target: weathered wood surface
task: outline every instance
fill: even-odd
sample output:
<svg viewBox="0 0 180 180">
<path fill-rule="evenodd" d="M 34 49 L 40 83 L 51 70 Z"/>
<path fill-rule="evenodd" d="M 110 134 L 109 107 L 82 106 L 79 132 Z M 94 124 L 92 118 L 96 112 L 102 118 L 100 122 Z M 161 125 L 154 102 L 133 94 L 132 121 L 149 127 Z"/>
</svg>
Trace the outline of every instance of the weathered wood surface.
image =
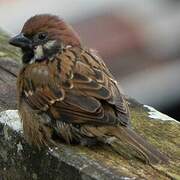
<svg viewBox="0 0 180 180">
<path fill-rule="evenodd" d="M 20 66 L 18 60 L 20 57 L 17 50 L 7 44 L 8 36 L 3 33 L 0 33 L 0 111 L 0 179 L 20 180 L 27 179 L 54 179 L 58 180 L 64 179 L 68 180 L 74 179 L 91 180 L 132 179 L 180 179 L 180 124 L 170 119 L 166 121 L 157 119 L 151 119 L 149 116 L 149 109 L 133 100 L 129 100 L 132 119 L 132 125 L 137 132 L 142 135 L 163 152 L 167 154 L 170 159 L 170 165 L 161 165 L 152 167 L 148 165 L 145 165 L 135 159 L 128 160 L 111 151 L 111 150 L 106 147 L 99 147 L 89 148 L 77 146 L 71 146 L 62 144 L 59 149 L 39 151 L 31 147 L 24 141 L 20 126 L 19 119 L 17 115 L 17 111 L 4 111 L 8 109 L 16 109 L 16 92 L 15 88 L 16 76 Z"/>
<path fill-rule="evenodd" d="M 1 30 L 0 33 L 0 110 L 11 109 L 15 109 L 16 107 L 16 91 L 15 89 L 16 77 L 19 70 L 20 65 L 18 62 L 18 61 L 20 58 L 19 51 L 15 48 L 11 46 L 8 44 L 8 40 L 9 36 L 3 32 Z"/>
<path fill-rule="evenodd" d="M 11 109 L 15 109 L 16 107 L 16 85 L 15 87 L 16 81 L 16 76 L 19 69 L 19 67 L 18 63 L 9 60 L 5 60 L 0 58 L 0 110 Z"/>
</svg>

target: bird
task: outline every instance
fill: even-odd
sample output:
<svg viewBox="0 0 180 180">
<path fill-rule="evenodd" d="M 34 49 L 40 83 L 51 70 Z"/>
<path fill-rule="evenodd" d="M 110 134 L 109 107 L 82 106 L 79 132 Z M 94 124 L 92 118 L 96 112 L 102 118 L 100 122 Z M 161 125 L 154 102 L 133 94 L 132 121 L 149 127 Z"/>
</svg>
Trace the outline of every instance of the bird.
<svg viewBox="0 0 180 180">
<path fill-rule="evenodd" d="M 26 21 L 20 33 L 9 40 L 10 44 L 20 48 L 22 52 L 22 67 L 17 78 L 17 91 L 18 111 L 22 121 L 24 136 L 28 143 L 39 148 L 54 146 L 61 142 L 73 145 L 80 145 L 90 147 L 103 144 L 111 147 L 116 152 L 122 154 L 122 150 L 146 163 L 152 164 L 168 162 L 167 157 L 134 131 L 130 124 L 130 113 L 127 100 L 125 96 L 121 91 L 114 77 L 103 61 L 98 52 L 87 47 L 82 43 L 80 37 L 71 26 L 58 16 L 49 14 L 39 14 L 31 17 Z M 127 148 L 123 150 L 123 145 Z"/>
</svg>

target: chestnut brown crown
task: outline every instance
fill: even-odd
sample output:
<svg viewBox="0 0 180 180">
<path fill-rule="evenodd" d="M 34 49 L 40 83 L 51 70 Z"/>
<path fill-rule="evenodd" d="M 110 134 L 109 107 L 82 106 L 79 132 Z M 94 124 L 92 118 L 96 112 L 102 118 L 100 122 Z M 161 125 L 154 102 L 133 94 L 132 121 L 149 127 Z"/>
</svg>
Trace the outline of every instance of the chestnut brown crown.
<svg viewBox="0 0 180 180">
<path fill-rule="evenodd" d="M 24 25 L 21 32 L 22 33 L 26 36 L 32 36 L 39 32 L 47 32 L 50 39 L 55 39 L 61 41 L 66 45 L 76 46 L 80 46 L 80 39 L 76 32 L 73 30 L 71 26 L 66 23 L 61 19 L 57 16 L 48 14 L 39 14 L 41 15 L 36 15 L 27 20 Z"/>
<path fill-rule="evenodd" d="M 36 15 L 32 17 L 28 20 L 26 22 L 24 25 L 20 34 L 10 39 L 9 43 L 22 49 L 23 57 L 22 55 L 22 60 L 24 64 L 27 64 L 39 61 L 52 59 L 54 56 L 68 46 L 72 46 L 72 47 L 76 46 L 80 47 L 81 45 L 80 38 L 72 28 L 71 26 L 67 24 L 61 19 L 58 16 L 46 14 L 42 14 L 40 15 Z"/>
</svg>

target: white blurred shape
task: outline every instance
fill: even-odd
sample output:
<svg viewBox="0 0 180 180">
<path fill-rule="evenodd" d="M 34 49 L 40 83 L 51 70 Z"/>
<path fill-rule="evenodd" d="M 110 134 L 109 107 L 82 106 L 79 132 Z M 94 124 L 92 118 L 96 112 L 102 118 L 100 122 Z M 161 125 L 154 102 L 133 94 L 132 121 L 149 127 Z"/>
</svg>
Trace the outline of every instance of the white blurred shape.
<svg viewBox="0 0 180 180">
<path fill-rule="evenodd" d="M 165 114 L 162 113 L 158 111 L 154 108 L 150 106 L 146 105 L 143 106 L 149 110 L 148 113 L 150 118 L 153 119 L 157 119 L 165 121 L 174 121 L 178 123 L 180 123 L 180 122 L 179 122 L 174 119 L 170 117 Z"/>
</svg>

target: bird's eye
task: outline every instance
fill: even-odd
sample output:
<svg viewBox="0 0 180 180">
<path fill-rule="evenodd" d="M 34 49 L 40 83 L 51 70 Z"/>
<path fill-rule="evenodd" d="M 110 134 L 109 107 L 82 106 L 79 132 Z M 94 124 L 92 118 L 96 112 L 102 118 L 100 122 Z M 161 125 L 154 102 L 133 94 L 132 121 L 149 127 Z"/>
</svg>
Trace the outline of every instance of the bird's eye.
<svg viewBox="0 0 180 180">
<path fill-rule="evenodd" d="M 45 40 L 47 37 L 47 33 L 42 32 L 44 33 L 39 33 L 38 35 L 38 39 L 41 40 Z"/>
</svg>

